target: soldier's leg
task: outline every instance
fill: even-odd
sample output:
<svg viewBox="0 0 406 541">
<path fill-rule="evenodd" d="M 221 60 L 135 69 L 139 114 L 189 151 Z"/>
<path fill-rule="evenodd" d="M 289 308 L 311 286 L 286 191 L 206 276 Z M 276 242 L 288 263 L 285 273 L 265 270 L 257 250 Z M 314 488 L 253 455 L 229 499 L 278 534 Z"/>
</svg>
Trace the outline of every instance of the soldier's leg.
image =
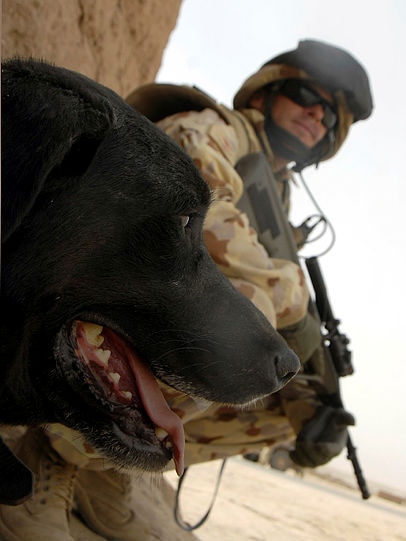
<svg viewBox="0 0 406 541">
<path fill-rule="evenodd" d="M 0 537 L 6 541 L 24 541 L 28 539 L 35 541 L 74 541 L 70 531 L 69 519 L 74 500 L 77 509 L 83 520 L 92 530 L 106 539 L 118 539 L 135 541 L 146 537 L 148 530 L 144 523 L 134 513 L 131 500 L 132 492 L 131 476 L 114 468 L 112 464 L 87 443 L 79 433 L 59 424 L 53 424 L 46 428 L 28 429 L 24 436 L 17 442 L 15 449 L 16 454 L 35 474 L 35 489 L 33 497 L 19 506 L 0 506 Z"/>
<path fill-rule="evenodd" d="M 77 465 L 64 461 L 51 446 L 47 436 L 42 428 L 28 429 L 12 448 L 14 452 L 20 459 L 35 475 L 34 492 L 31 498 L 22 504 L 15 506 L 0 505 L 0 538 L 5 541 L 25 541 L 29 539 L 33 541 L 73 541 L 70 531 L 69 522 L 69 517 L 72 506 L 74 484 L 76 480 L 78 469 Z"/>
<path fill-rule="evenodd" d="M 85 523 L 95 532 L 108 539 L 120 539 L 124 541 L 135 541 L 146 537 L 148 529 L 144 522 L 135 515 L 132 504 L 132 476 L 127 472 L 121 471 L 113 464 L 102 456 L 78 433 L 62 425 L 56 424 L 50 426 L 48 432 L 52 447 L 68 462 L 74 462 L 79 466 L 74 493 L 74 501 L 76 509 Z"/>
<path fill-rule="evenodd" d="M 272 447 L 281 443 L 293 440 L 295 436 L 292 428 L 279 406 L 274 404 L 268 400 L 267 404 L 263 403 L 251 408 L 244 410 L 226 406 L 213 405 L 203 414 L 185 424 L 186 446 L 185 462 L 186 466 L 202 462 L 248 453 L 258 453 L 265 447 Z"/>
</svg>

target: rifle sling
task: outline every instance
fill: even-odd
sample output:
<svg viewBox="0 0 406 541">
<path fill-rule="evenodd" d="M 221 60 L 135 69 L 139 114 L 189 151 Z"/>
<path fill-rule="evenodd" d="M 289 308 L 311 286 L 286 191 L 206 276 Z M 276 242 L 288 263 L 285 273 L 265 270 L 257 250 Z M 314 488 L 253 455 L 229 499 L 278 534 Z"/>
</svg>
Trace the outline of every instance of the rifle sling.
<svg viewBox="0 0 406 541">
<path fill-rule="evenodd" d="M 244 193 L 237 205 L 248 217 L 249 221 L 258 234 L 258 239 L 272 258 L 284 259 L 298 263 L 297 249 L 290 226 L 285 214 L 271 167 L 264 153 L 257 152 L 245 155 L 237 163 L 235 168 L 243 180 L 244 186 Z"/>
</svg>

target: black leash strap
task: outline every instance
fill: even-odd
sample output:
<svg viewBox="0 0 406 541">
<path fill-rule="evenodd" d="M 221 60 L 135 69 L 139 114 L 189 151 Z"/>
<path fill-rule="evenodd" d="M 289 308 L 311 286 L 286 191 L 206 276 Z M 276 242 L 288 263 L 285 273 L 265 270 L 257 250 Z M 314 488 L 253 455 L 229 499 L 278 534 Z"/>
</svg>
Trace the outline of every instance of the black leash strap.
<svg viewBox="0 0 406 541">
<path fill-rule="evenodd" d="M 176 522 L 183 530 L 188 531 L 192 531 L 200 527 L 207 519 L 214 505 L 216 499 L 227 458 L 223 459 L 223 460 L 217 476 L 217 480 L 211 501 L 207 511 L 199 521 L 193 525 L 183 520 L 180 516 L 180 500 L 181 488 L 189 468 L 185 468 L 184 472 L 180 478 L 179 478 L 174 508 L 174 517 Z"/>
</svg>

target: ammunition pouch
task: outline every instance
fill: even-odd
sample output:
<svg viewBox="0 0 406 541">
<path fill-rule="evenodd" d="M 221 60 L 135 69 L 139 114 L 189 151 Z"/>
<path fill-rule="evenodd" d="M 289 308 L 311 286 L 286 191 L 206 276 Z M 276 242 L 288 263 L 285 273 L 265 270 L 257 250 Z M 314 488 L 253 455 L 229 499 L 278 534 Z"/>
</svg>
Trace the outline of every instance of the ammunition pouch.
<svg viewBox="0 0 406 541">
<path fill-rule="evenodd" d="M 346 445 L 348 438 L 348 432 L 347 427 L 355 424 L 355 420 L 353 416 L 342 408 L 335 408 L 328 406 L 323 406 L 318 409 L 316 413 L 304 426 L 297 436 L 295 450 L 290 452 L 291 459 L 297 464 L 304 467 L 316 467 L 325 464 L 335 457 L 339 455 Z"/>
</svg>

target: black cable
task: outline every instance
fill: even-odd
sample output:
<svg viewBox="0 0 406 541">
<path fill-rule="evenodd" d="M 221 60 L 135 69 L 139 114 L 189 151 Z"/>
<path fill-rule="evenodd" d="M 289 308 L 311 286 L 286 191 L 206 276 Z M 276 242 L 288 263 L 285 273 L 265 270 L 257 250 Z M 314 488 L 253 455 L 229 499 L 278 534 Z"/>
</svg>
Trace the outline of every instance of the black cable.
<svg viewBox="0 0 406 541">
<path fill-rule="evenodd" d="M 312 257 L 320 257 L 324 255 L 330 251 L 334 245 L 336 241 L 336 235 L 335 230 L 332 224 L 323 211 L 315 198 L 312 193 L 304 179 L 302 172 L 298 172 L 300 180 L 307 194 L 313 205 L 317 209 L 318 215 L 315 214 L 310 216 L 304 223 L 305 226 L 307 221 L 314 217 L 318 218 L 318 222 L 311 227 L 309 234 L 319 223 L 323 222 L 325 226 L 322 232 L 318 236 L 313 239 L 305 240 L 305 245 L 320 239 L 326 234 L 327 230 L 329 230 L 331 235 L 331 239 L 330 243 L 327 248 L 318 254 Z M 309 258 L 305 256 L 299 256 L 305 259 Z"/>
<path fill-rule="evenodd" d="M 196 529 L 202 525 L 207 519 L 213 507 L 219 489 L 220 483 L 222 476 L 226 463 L 227 458 L 224 458 L 218 473 L 216 483 L 211 502 L 208 509 L 201 519 L 193 525 L 181 519 L 179 510 L 180 506 L 180 498 L 181 488 L 185 478 L 188 468 L 185 468 L 184 472 L 180 478 L 179 478 L 174 508 L 174 517 L 176 522 L 183 530 L 188 531 L 192 531 Z"/>
</svg>

